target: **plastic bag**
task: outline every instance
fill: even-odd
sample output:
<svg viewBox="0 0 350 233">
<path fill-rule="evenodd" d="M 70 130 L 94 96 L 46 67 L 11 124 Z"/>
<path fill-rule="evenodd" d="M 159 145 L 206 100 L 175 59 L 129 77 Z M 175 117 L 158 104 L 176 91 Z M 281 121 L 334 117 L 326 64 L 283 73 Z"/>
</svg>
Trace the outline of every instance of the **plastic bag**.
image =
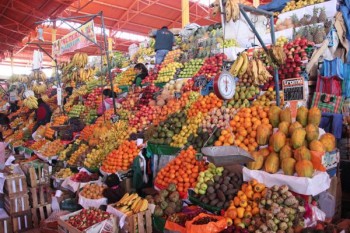
<svg viewBox="0 0 350 233">
<path fill-rule="evenodd" d="M 186 228 L 178 224 L 167 220 L 165 224 L 165 227 L 164 228 L 173 232 L 184 233 L 186 233 Z"/>
<path fill-rule="evenodd" d="M 322 161 L 322 157 L 323 157 L 325 153 L 323 152 L 314 151 L 310 151 L 311 155 L 311 161 L 315 170 L 316 170 L 324 172 L 326 171 L 326 168 L 323 166 Z"/>
<path fill-rule="evenodd" d="M 201 213 L 191 221 L 187 221 L 186 224 L 186 232 L 191 233 L 217 233 L 222 231 L 227 228 L 227 221 L 225 217 L 212 215 Z M 192 223 L 204 217 L 207 217 L 214 218 L 218 220 L 217 222 L 209 222 L 208 224 L 200 225 L 195 225 Z"/>
</svg>

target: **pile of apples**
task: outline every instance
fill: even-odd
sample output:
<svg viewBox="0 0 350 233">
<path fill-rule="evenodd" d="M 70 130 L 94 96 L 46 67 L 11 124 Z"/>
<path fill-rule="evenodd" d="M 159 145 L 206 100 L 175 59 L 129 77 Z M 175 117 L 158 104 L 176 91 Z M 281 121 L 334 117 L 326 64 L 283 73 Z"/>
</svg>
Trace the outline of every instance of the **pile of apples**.
<svg viewBox="0 0 350 233">
<path fill-rule="evenodd" d="M 153 83 L 156 79 L 157 81 L 158 73 L 159 69 L 160 71 L 160 65 L 156 64 L 158 65 L 155 65 L 154 69 L 150 69 L 148 73 L 148 75 L 143 81 L 142 79 L 142 84 L 151 83 Z"/>
<path fill-rule="evenodd" d="M 158 112 L 156 107 L 154 106 L 150 106 L 142 105 L 139 111 L 137 111 L 135 115 L 131 115 L 129 119 L 129 125 L 132 127 L 136 127 L 138 131 L 139 130 L 143 129 L 153 122 L 153 120 L 157 118 L 157 114 Z"/>
<path fill-rule="evenodd" d="M 114 150 L 109 154 L 108 154 L 103 163 L 101 167 L 101 168 L 104 172 L 111 173 L 115 173 L 118 171 L 124 171 L 128 170 L 139 153 L 140 149 L 137 145 L 135 141 L 129 141 L 125 140 L 118 148 L 119 149 Z"/>
<path fill-rule="evenodd" d="M 175 74 L 176 74 L 177 69 L 179 69 L 183 67 L 182 63 L 177 62 L 174 62 L 170 63 L 165 66 L 163 64 L 163 66 L 159 72 L 157 80 L 154 81 L 157 83 L 168 82 L 173 79 Z"/>
<path fill-rule="evenodd" d="M 138 102 L 139 96 L 140 94 L 136 92 L 132 93 L 130 91 L 125 101 L 122 102 L 122 109 L 124 109 L 130 111 L 135 110 L 136 108 L 137 100 Z"/>
<path fill-rule="evenodd" d="M 307 39 L 303 38 L 297 38 L 297 39 L 291 42 L 284 45 L 284 50 L 287 55 L 287 57 L 286 64 L 280 66 L 279 72 L 279 76 L 280 80 L 286 79 L 289 78 L 299 78 L 301 77 L 300 72 L 301 74 L 302 70 L 308 62 L 309 60 L 308 55 L 305 49 L 309 47 L 308 46 L 312 44 L 312 42 L 309 42 Z"/>
<path fill-rule="evenodd" d="M 222 70 L 223 62 L 226 58 L 226 55 L 222 53 L 221 53 L 214 56 L 210 57 L 205 60 L 203 65 L 200 69 L 195 76 L 196 77 L 203 75 L 209 78 L 215 77 L 220 74 L 221 70 Z"/>
<path fill-rule="evenodd" d="M 103 89 L 102 87 L 97 87 L 99 88 L 95 88 L 87 97 L 86 101 L 84 103 L 85 106 L 91 108 L 95 108 L 101 104 L 102 100 L 101 100 Z"/>
<path fill-rule="evenodd" d="M 91 174 L 91 175 L 84 171 L 82 171 L 78 173 L 73 175 L 71 178 L 72 181 L 85 183 L 88 182 L 97 180 L 99 178 L 98 173 L 95 173 Z"/>
<path fill-rule="evenodd" d="M 148 105 L 149 101 L 154 98 L 153 97 L 154 93 L 158 92 L 160 89 L 159 87 L 155 86 L 155 84 L 153 83 L 151 84 L 145 88 L 144 87 L 143 93 L 139 101 L 139 104 L 142 105 Z"/>
</svg>

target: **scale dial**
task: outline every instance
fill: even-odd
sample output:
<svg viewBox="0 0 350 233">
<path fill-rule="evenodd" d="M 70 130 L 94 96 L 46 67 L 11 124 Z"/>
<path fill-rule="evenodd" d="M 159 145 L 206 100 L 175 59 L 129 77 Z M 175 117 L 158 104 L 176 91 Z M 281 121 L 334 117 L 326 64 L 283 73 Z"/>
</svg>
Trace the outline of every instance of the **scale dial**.
<svg viewBox="0 0 350 233">
<path fill-rule="evenodd" d="M 236 85 L 234 77 L 228 72 L 227 71 L 223 71 L 220 75 L 214 79 L 214 91 L 217 96 L 222 99 L 227 100 L 232 99 L 235 93 Z"/>
</svg>

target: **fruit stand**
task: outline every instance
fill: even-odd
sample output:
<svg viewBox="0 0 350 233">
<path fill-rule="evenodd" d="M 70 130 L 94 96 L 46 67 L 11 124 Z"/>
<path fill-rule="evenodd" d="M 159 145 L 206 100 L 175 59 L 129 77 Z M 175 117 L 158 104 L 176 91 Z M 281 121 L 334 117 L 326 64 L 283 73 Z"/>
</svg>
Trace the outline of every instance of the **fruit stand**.
<svg viewBox="0 0 350 233">
<path fill-rule="evenodd" d="M 307 13 L 314 8 L 310 23 L 301 18 L 300 27 L 321 23 L 326 27 L 335 14 L 332 9 L 323 9 L 335 1 L 315 2 L 305 7 L 288 3 L 276 23 L 276 44 L 266 43 L 264 35 L 259 36 L 262 44 L 234 54 L 227 54 L 227 47 L 240 47 L 236 40 L 224 38 L 224 30 L 220 24 L 201 27 L 188 38 L 178 38 L 180 46 L 168 53 L 160 65 L 150 66 L 149 74 L 142 82 L 142 87 L 131 86 L 136 74 L 132 62 L 146 60 L 153 56 L 153 47 L 140 47 L 130 61 L 119 62 L 118 68 L 113 61 L 121 60 L 120 54 L 107 54 L 101 61 L 103 69 L 98 71 L 88 65 L 88 54 L 76 52 L 70 62 L 59 65 L 62 83 L 73 88 L 72 94 L 66 98 L 63 111 L 57 103 L 57 96 L 42 73 L 34 73 L 29 76 L 19 76 L 9 82 L 34 83 L 27 87 L 35 93 L 19 101 L 20 109 L 10 115 L 11 128 L 3 132 L 5 165 L 0 167 L 0 232 L 21 232 L 32 227 L 40 227 L 43 232 L 122 232 L 288 232 L 348 232 L 349 228 L 336 226 L 341 218 L 341 193 L 339 164 L 344 152 L 338 150 L 336 135 L 324 126 L 324 108 L 308 98 L 311 93 L 307 84 L 313 78 L 308 68 L 319 48 L 319 38 L 325 39 L 325 31 L 317 32 L 315 38 L 311 38 L 310 31 L 303 32 L 303 37 L 277 36 L 300 22 L 296 18 L 301 11 Z M 42 98 L 53 111 L 51 121 L 34 130 L 34 112 L 38 107 L 38 98 Z M 239 20 L 240 8 L 251 9 L 232 1 L 225 1 L 226 24 Z M 102 92 L 107 88 L 113 88 L 115 109 L 111 107 L 99 115 L 98 110 L 103 102 Z M 112 78 L 105 70 L 114 64 L 118 70 Z M 267 13 L 272 19 L 274 13 Z"/>
</svg>

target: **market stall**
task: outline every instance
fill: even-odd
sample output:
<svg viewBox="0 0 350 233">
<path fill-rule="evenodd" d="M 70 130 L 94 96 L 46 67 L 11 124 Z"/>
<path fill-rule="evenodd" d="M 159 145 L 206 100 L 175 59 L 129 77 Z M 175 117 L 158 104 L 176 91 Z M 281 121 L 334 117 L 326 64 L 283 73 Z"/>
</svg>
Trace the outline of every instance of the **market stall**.
<svg viewBox="0 0 350 233">
<path fill-rule="evenodd" d="M 349 136 L 349 105 L 349 81 L 348 64 L 330 52 L 336 50 L 337 26 L 339 22 L 333 1 L 315 1 L 301 6 L 288 3 L 281 14 L 251 8 L 232 1 L 224 1 L 223 10 L 226 15 L 222 23 L 205 26 L 188 25 L 179 32 L 175 39 L 176 45 L 166 56 L 161 64 L 154 65 L 154 39 L 130 48 L 130 56 L 108 52 L 98 60 L 78 51 L 69 61 L 58 65 L 62 87 L 70 87 L 72 91 L 61 96 L 41 70 L 27 76 L 14 76 L 9 81 L 14 86 L 7 91 L 18 101 L 19 109 L 8 115 L 10 126 L 1 132 L 4 138 L 0 169 L 0 226 L 1 232 L 21 232 L 33 228 L 40 228 L 42 232 L 222 232 L 349 232 L 346 220 L 338 224 L 346 215 L 342 214 L 340 161 L 349 157 L 349 147 L 343 146 Z M 248 46 L 240 42 L 245 38 L 225 38 L 225 29 L 246 23 L 259 43 Z M 50 121 L 37 125 L 38 98 L 47 103 L 52 112 Z M 148 74 L 139 87 L 133 85 L 136 76 L 134 64 L 147 62 Z M 262 14 L 268 17 L 263 29 L 254 22 L 253 15 L 259 18 Z M 320 27 L 325 28 L 310 36 L 310 31 Z M 292 27 L 294 31 L 293 36 L 288 32 Z M 343 122 L 347 131 L 342 133 Z M 316 83 L 314 91 L 312 84 L 313 79 Z"/>
</svg>

